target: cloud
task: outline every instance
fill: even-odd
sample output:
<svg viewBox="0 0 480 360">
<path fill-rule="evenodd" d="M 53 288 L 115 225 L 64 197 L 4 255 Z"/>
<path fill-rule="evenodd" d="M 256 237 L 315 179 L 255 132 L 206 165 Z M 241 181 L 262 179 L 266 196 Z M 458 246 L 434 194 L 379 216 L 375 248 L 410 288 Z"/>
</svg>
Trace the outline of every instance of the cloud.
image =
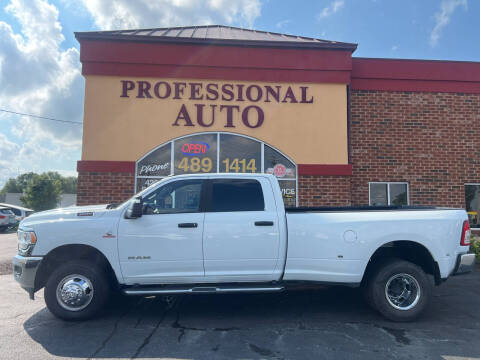
<svg viewBox="0 0 480 360">
<path fill-rule="evenodd" d="M 252 27 L 256 18 L 260 16 L 261 10 L 261 0 L 209 0 L 205 1 L 189 0 L 159 0 L 155 1 L 147 0 L 139 0 L 135 1 L 127 0 L 83 0 L 84 5 L 91 15 L 96 25 L 102 29 L 122 29 L 141 28 L 212 24 L 216 23 L 235 24 L 242 26 Z"/>
<path fill-rule="evenodd" d="M 78 50 L 74 47 L 66 48 L 64 44 L 65 39 L 57 7 L 46 0 L 10 0 L 3 9 L 17 21 L 18 31 L 5 21 L 0 21 L 0 108 L 43 116 L 79 122 L 83 119 L 84 80 L 82 76 Z M 80 2 L 60 0 L 63 11 L 90 16 L 99 30 L 221 23 L 251 27 L 260 15 L 262 5 L 261 0 L 135 0 L 84 0 Z M 34 118 L 13 116 L 0 112 L 0 186 L 8 178 L 25 171 L 40 171 L 73 169 L 80 156 L 82 126 L 63 124 Z"/>
<path fill-rule="evenodd" d="M 334 0 L 334 1 L 330 3 L 330 5 L 326 7 L 317 15 L 317 19 L 320 19 L 328 17 L 337 12 L 344 7 L 344 0 Z"/>
<path fill-rule="evenodd" d="M 0 107 L 10 110 L 81 122 L 82 118 L 83 88 L 83 80 L 80 73 L 79 54 L 75 47 L 60 51 L 60 45 L 64 40 L 61 27 L 58 21 L 58 11 L 53 5 L 41 0 L 26 1 L 18 0 L 12 0 L 5 10 L 17 19 L 21 29 L 21 34 L 15 33 L 10 25 L 4 22 L 0 22 L 0 57 L 1 61 L 0 72 Z M 36 138 L 47 138 L 54 142 L 68 143 L 79 142 L 81 135 L 81 126 L 61 126 L 57 123 L 41 120 L 34 120 L 23 117 L 14 125 L 14 130 L 31 139 Z"/>
<path fill-rule="evenodd" d="M 291 20 L 289 19 L 284 19 L 286 20 L 282 20 L 276 23 L 276 27 L 280 29 L 291 23 Z"/>
<path fill-rule="evenodd" d="M 430 44 L 433 48 L 437 45 L 440 38 L 443 30 L 450 22 L 451 17 L 455 11 L 459 6 L 463 6 L 466 11 L 467 7 L 467 0 L 442 0 L 439 11 L 435 13 L 434 17 L 435 19 L 435 25 L 430 35 Z"/>
<path fill-rule="evenodd" d="M 81 122 L 83 117 L 83 101 L 84 83 L 80 72 L 79 53 L 74 47 L 63 50 L 59 47 L 65 39 L 58 18 L 58 9 L 44 0 L 12 0 L 5 8 L 6 12 L 12 15 L 18 22 L 20 32 L 16 33 L 8 23 L 0 21 L 0 96 L 0 108 L 43 116 Z M 0 185 L 9 177 L 15 176 L 24 171 L 45 171 L 51 168 L 41 168 L 50 165 L 62 166 L 61 161 L 67 159 L 74 166 L 80 152 L 82 126 L 63 124 L 34 118 L 14 116 L 0 112 L 1 124 L 11 124 L 9 128 L 2 128 L 0 135 L 1 158 L 0 165 Z M 8 138 L 6 134 L 14 135 L 20 139 L 17 143 Z"/>
</svg>

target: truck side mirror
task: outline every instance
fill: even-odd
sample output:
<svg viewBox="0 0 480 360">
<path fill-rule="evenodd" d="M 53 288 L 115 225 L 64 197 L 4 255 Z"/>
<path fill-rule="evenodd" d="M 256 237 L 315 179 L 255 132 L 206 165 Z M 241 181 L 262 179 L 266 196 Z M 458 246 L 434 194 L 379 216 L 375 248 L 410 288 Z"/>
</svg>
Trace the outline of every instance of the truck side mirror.
<svg viewBox="0 0 480 360">
<path fill-rule="evenodd" d="M 130 203 L 128 208 L 125 214 L 125 218 L 130 219 L 135 219 L 141 217 L 143 213 L 143 202 L 142 197 L 138 196 L 133 199 Z"/>
</svg>

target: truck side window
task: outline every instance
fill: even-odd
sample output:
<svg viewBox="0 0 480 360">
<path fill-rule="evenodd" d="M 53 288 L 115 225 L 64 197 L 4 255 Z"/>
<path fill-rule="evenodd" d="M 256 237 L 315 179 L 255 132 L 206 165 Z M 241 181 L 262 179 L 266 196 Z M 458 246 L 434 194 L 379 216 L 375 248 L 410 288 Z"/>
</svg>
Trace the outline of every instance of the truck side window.
<svg viewBox="0 0 480 360">
<path fill-rule="evenodd" d="M 200 205 L 200 199 L 203 180 L 181 180 L 179 181 L 171 182 L 157 189 L 143 198 L 143 213 L 146 215 L 176 213 L 181 213 L 198 212 Z"/>
<path fill-rule="evenodd" d="M 257 180 L 243 179 L 214 179 L 212 182 L 212 193 L 210 211 L 215 212 L 253 211 L 262 211 L 265 209 L 264 200 L 261 184 Z"/>
</svg>

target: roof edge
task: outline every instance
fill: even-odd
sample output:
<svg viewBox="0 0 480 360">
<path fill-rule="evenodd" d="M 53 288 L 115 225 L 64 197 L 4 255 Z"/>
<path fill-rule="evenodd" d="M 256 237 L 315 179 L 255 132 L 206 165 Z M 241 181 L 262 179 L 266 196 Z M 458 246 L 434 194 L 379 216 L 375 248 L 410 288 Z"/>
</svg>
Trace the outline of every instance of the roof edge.
<svg viewBox="0 0 480 360">
<path fill-rule="evenodd" d="M 336 50 L 354 52 L 357 48 L 358 44 L 352 43 L 335 42 L 325 43 L 304 43 L 288 41 L 248 40 L 226 39 L 206 39 L 186 38 L 154 37 L 143 35 L 113 35 L 114 31 L 106 33 L 90 32 L 74 32 L 77 41 L 89 40 L 93 41 L 98 40 L 105 40 L 125 42 L 161 43 L 166 43 L 184 45 L 207 45 L 226 46 L 249 47 L 289 48 L 294 49 L 321 49 Z"/>
<path fill-rule="evenodd" d="M 443 63 L 449 63 L 470 64 L 476 64 L 480 65 L 480 61 L 464 60 L 435 59 L 415 58 L 395 58 L 373 57 L 358 57 L 352 56 L 352 61 L 358 60 L 362 60 L 383 61 L 387 62 L 391 61 L 408 62 L 420 62 Z"/>
</svg>

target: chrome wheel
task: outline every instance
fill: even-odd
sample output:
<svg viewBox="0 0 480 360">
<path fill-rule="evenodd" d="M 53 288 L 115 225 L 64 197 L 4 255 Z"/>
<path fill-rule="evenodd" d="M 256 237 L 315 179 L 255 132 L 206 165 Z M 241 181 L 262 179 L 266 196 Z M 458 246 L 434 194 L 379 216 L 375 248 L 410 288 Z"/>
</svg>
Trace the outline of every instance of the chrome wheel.
<svg viewBox="0 0 480 360">
<path fill-rule="evenodd" d="M 421 293 L 421 289 L 417 280 L 413 276 L 403 273 L 393 275 L 387 282 L 385 288 L 385 296 L 390 305 L 396 309 L 401 310 L 409 310 L 416 306 L 420 299 Z"/>
<path fill-rule="evenodd" d="M 87 307 L 93 299 L 94 290 L 91 281 L 83 275 L 73 274 L 74 275 L 69 275 L 62 279 L 59 283 L 56 290 L 56 296 L 58 304 L 65 309 L 71 311 L 79 311 Z"/>
</svg>

